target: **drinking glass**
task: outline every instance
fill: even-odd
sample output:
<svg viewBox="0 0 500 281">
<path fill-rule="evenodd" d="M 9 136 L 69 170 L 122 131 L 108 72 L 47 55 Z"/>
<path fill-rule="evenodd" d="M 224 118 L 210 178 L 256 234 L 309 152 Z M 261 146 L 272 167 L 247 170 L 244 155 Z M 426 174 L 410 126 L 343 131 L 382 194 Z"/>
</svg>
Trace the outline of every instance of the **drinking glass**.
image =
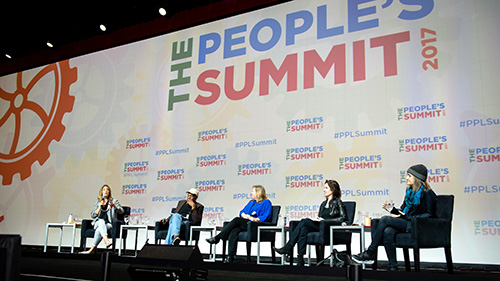
<svg viewBox="0 0 500 281">
<path fill-rule="evenodd" d="M 386 201 L 387 204 L 385 208 L 389 213 L 394 207 L 394 201 L 391 199 L 390 199 Z"/>
</svg>

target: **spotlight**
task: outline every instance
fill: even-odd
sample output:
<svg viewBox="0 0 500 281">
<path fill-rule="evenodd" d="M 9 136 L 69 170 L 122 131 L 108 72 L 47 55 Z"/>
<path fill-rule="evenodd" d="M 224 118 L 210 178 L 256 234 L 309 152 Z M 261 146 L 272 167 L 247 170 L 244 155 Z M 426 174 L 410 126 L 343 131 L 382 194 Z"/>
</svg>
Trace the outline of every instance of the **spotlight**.
<svg viewBox="0 0 500 281">
<path fill-rule="evenodd" d="M 13 58 L 8 54 L 5 54 L 5 56 L 9 59 Z"/>
<path fill-rule="evenodd" d="M 106 26 L 102 24 L 100 26 L 101 31 L 104 31 L 102 32 L 106 31 Z"/>
<path fill-rule="evenodd" d="M 54 48 L 53 44 L 51 44 L 48 40 L 47 43 L 46 43 L 48 47 L 52 48 L 53 46 Z"/>
<path fill-rule="evenodd" d="M 167 13 L 167 12 L 163 7 L 159 9 L 159 12 L 161 16 L 165 16 Z"/>
</svg>

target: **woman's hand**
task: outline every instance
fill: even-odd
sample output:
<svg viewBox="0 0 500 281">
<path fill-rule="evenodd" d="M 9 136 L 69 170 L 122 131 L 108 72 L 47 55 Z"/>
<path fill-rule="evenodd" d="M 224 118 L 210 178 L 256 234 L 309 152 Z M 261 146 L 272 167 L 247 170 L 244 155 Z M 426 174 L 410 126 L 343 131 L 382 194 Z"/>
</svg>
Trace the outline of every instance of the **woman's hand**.
<svg viewBox="0 0 500 281">
<path fill-rule="evenodd" d="M 252 217 L 250 215 L 243 213 L 242 212 L 241 217 L 245 219 L 249 219 Z"/>
<path fill-rule="evenodd" d="M 100 201 L 100 207 L 102 208 L 108 203 L 107 199 L 104 199 Z"/>
<path fill-rule="evenodd" d="M 384 201 L 382 205 L 382 208 L 385 209 L 386 209 L 387 205 L 388 205 L 390 204 L 386 201 Z"/>
<path fill-rule="evenodd" d="M 117 208 L 117 207 L 114 203 L 113 201 L 109 201 L 109 203 L 110 207 Z"/>
</svg>

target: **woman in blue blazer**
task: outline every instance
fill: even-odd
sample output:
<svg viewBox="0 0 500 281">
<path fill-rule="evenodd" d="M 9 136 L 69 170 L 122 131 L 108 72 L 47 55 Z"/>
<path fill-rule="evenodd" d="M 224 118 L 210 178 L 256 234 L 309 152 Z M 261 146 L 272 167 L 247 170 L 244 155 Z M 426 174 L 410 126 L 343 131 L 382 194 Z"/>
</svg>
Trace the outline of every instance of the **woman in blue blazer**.
<svg viewBox="0 0 500 281">
<path fill-rule="evenodd" d="M 252 188 L 252 198 L 243 209 L 239 212 L 239 216 L 234 218 L 231 222 L 224 226 L 220 233 L 213 237 L 207 239 L 207 242 L 211 244 L 216 244 L 221 240 L 228 240 L 228 256 L 223 262 L 228 263 L 233 262 L 236 254 L 239 233 L 247 230 L 247 221 L 266 222 L 271 220 L 272 208 L 271 200 L 267 199 L 265 188 L 261 185 L 254 185 Z"/>
</svg>

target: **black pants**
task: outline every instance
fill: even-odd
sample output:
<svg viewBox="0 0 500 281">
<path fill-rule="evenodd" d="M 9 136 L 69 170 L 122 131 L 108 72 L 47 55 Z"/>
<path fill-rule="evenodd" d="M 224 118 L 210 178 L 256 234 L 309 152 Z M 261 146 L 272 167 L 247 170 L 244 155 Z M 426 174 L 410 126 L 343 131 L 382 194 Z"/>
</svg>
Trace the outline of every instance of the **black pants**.
<svg viewBox="0 0 500 281">
<path fill-rule="evenodd" d="M 383 216 L 380 220 L 375 231 L 372 236 L 372 242 L 368 248 L 368 250 L 374 252 L 378 246 L 383 244 L 387 255 L 390 266 L 397 266 L 396 250 L 395 239 L 396 234 L 402 232 L 406 232 L 408 221 L 402 218 L 396 218 L 389 216 Z"/>
<path fill-rule="evenodd" d="M 306 251 L 307 241 L 307 234 L 311 232 L 319 232 L 319 221 L 314 221 L 308 218 L 303 218 L 299 223 L 290 235 L 290 239 L 287 243 L 287 247 L 292 247 L 296 244 L 298 244 L 298 255 L 301 256 L 305 255 Z"/>
<path fill-rule="evenodd" d="M 240 217 L 236 217 L 225 226 L 217 236 L 220 239 L 224 240 L 228 240 L 228 256 L 235 256 L 237 251 L 238 237 L 239 233 L 247 230 L 247 225 L 249 220 Z"/>
</svg>

